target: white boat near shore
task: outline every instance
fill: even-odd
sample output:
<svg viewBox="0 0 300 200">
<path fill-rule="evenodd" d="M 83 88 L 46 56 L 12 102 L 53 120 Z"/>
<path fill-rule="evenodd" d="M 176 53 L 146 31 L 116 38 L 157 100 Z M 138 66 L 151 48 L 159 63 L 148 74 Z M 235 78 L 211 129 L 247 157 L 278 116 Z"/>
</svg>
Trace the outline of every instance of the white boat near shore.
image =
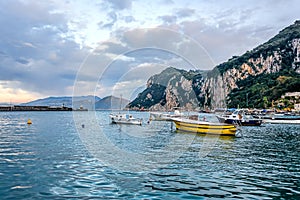
<svg viewBox="0 0 300 200">
<path fill-rule="evenodd" d="M 298 119 L 281 119 L 277 118 L 273 119 L 271 118 L 269 119 L 263 119 L 263 123 L 276 124 L 299 124 L 300 126 L 300 120 Z"/>
<path fill-rule="evenodd" d="M 111 121 L 112 124 L 125 124 L 138 125 L 142 125 L 142 119 L 136 118 L 135 118 L 130 114 L 110 114 L 109 117 Z"/>
<path fill-rule="evenodd" d="M 179 110 L 175 108 L 174 112 L 172 113 L 156 112 L 150 112 L 150 116 L 149 120 L 152 121 L 152 120 L 157 121 L 172 121 L 171 119 L 173 118 L 182 117 L 185 115 L 179 111 Z"/>
<path fill-rule="evenodd" d="M 246 114 L 245 110 L 241 109 L 237 109 L 232 113 L 228 114 L 216 115 L 220 123 L 224 123 L 235 124 L 243 126 L 260 126 L 262 122 L 262 119 L 253 118 L 251 115 L 246 115 Z"/>
<path fill-rule="evenodd" d="M 256 116 L 254 117 L 259 118 L 263 120 L 263 123 L 276 124 L 300 124 L 300 117 L 299 115 L 295 115 L 277 114 L 273 114 L 271 115 L 260 116 Z"/>
<path fill-rule="evenodd" d="M 150 112 L 150 120 L 159 121 L 173 121 L 170 119 L 178 117 L 182 117 L 184 115 L 180 113 L 176 113 L 176 112 L 173 114 L 158 112 Z"/>
</svg>

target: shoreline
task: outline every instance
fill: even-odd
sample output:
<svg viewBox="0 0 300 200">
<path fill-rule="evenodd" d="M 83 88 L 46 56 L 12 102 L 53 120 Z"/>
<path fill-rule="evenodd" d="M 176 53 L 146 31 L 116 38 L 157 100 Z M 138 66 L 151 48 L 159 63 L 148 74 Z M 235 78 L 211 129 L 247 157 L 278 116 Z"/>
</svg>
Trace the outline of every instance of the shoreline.
<svg viewBox="0 0 300 200">
<path fill-rule="evenodd" d="M 73 109 L 69 107 L 63 107 L 65 106 L 60 107 L 42 106 L 1 106 L 0 108 L 0 112 L 6 112 L 23 111 L 73 111 Z"/>
</svg>

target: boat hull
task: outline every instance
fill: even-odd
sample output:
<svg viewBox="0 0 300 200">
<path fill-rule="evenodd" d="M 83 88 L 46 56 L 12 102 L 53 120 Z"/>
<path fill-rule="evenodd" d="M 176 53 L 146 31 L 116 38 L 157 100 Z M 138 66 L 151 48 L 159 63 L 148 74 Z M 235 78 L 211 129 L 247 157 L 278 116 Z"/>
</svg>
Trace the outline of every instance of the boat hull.
<svg viewBox="0 0 300 200">
<path fill-rule="evenodd" d="M 233 136 L 235 135 L 237 130 L 236 126 L 228 124 L 212 123 L 204 122 L 202 123 L 198 121 L 192 122 L 195 120 L 189 120 L 185 121 L 183 120 L 179 120 L 173 119 L 173 121 L 175 124 L 177 130 L 179 130 L 189 132 L 205 134 L 224 135 L 228 135 Z"/>
<path fill-rule="evenodd" d="M 139 121 L 132 121 L 118 120 L 112 120 L 111 123 L 114 124 L 126 124 L 130 125 L 128 124 L 133 125 L 141 125 L 143 124 Z"/>
<path fill-rule="evenodd" d="M 235 124 L 243 126 L 260 126 L 262 124 L 262 120 L 258 119 L 248 119 L 244 120 L 234 119 L 228 119 L 218 116 L 217 117 L 220 123 Z"/>
</svg>

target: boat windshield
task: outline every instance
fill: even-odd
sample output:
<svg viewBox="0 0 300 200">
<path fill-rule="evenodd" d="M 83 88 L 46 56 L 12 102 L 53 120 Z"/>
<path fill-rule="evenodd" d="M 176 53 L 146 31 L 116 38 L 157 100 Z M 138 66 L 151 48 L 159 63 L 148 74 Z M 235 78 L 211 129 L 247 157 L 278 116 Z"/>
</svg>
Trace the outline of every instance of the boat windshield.
<svg viewBox="0 0 300 200">
<path fill-rule="evenodd" d="M 236 110 L 232 113 L 235 115 L 239 115 L 238 114 L 242 115 L 246 115 L 245 114 L 244 110 Z"/>
</svg>

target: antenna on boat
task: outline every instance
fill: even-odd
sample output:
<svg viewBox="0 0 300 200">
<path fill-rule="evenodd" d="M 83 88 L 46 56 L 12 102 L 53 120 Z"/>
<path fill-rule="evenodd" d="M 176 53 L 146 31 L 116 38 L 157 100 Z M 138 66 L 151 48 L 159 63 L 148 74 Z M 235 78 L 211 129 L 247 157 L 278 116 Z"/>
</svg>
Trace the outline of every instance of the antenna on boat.
<svg viewBox="0 0 300 200">
<path fill-rule="evenodd" d="M 122 109 L 122 94 L 120 94 L 120 112 Z"/>
<path fill-rule="evenodd" d="M 11 112 L 13 110 L 13 106 L 10 98 L 10 104 L 9 102 L 10 110 Z"/>
</svg>

